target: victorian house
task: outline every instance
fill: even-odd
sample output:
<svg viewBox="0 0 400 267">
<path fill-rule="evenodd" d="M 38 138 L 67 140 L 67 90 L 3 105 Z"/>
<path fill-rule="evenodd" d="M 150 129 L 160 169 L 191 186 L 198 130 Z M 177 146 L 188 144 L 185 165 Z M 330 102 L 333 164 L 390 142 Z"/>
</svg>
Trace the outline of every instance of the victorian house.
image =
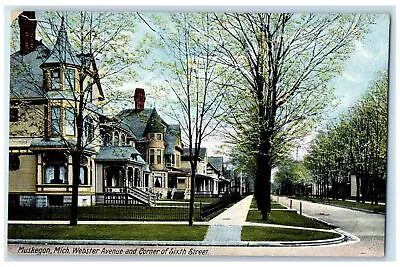
<svg viewBox="0 0 400 267">
<path fill-rule="evenodd" d="M 126 109 L 120 112 L 117 117 L 122 121 L 126 128 L 131 130 L 136 138 L 136 147 L 139 152 L 144 158 L 149 165 L 150 174 L 146 182 L 150 191 L 160 197 L 167 197 L 169 193 L 173 194 L 177 191 L 182 191 L 185 193 L 189 188 L 187 184 L 188 178 L 188 174 L 181 169 L 181 155 L 183 150 L 182 146 L 180 129 L 179 125 L 171 125 L 166 123 L 157 112 L 156 108 L 145 108 L 145 100 L 146 98 L 144 89 L 140 88 L 136 88 L 134 95 L 135 109 Z"/>
<path fill-rule="evenodd" d="M 72 153 L 78 144 L 78 120 L 83 123 L 83 134 L 82 139 L 83 155 L 80 161 L 80 178 L 78 202 L 80 206 L 100 204 L 154 204 L 156 198 L 188 198 L 190 194 L 190 165 L 188 161 L 188 149 L 184 149 L 181 139 L 181 131 L 179 125 L 169 124 L 162 119 L 155 108 L 145 108 L 145 89 L 137 88 L 134 94 L 135 108 L 122 110 L 116 117 L 107 116 L 102 109 L 106 102 L 102 88 L 95 59 L 91 53 L 75 52 L 69 40 L 64 20 L 60 24 L 55 44 L 51 48 L 36 39 L 36 21 L 34 12 L 24 11 L 18 18 L 20 29 L 20 50 L 10 55 L 10 102 L 9 133 L 9 203 L 13 205 L 42 207 L 71 204 L 73 172 Z M 208 161 L 206 148 L 201 148 L 196 177 L 196 193 L 200 195 L 214 195 L 226 191 L 225 181 L 222 174 L 221 159 Z"/>
<path fill-rule="evenodd" d="M 63 18 L 58 30 L 57 40 L 51 49 L 36 39 L 36 26 L 35 13 L 25 11 L 19 16 L 20 36 L 20 50 L 10 56 L 10 112 L 9 135 L 9 199 L 11 205 L 36 206 L 67 205 L 71 203 L 72 179 L 72 152 L 76 147 L 78 110 L 81 109 L 84 131 L 82 139 L 83 153 L 80 163 L 80 179 L 78 205 L 93 205 L 97 203 L 131 202 L 148 204 L 152 202 L 153 195 L 139 188 L 148 186 L 148 166 L 134 146 L 136 138 L 132 132 L 115 119 L 107 117 L 102 111 L 104 95 L 100 82 L 95 60 L 91 54 L 76 53 L 69 42 Z"/>
</svg>

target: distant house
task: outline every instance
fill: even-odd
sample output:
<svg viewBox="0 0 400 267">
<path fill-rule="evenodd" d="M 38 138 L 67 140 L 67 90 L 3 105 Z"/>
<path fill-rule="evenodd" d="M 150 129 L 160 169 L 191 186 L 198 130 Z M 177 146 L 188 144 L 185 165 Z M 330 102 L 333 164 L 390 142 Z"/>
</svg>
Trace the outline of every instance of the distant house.
<svg viewBox="0 0 400 267">
<path fill-rule="evenodd" d="M 213 172 L 217 175 L 218 181 L 217 179 L 218 183 L 217 193 L 220 194 L 225 194 L 229 192 L 230 190 L 230 180 L 226 177 L 224 175 L 224 166 L 223 157 L 219 156 L 220 157 L 215 157 L 211 156 L 209 157 L 208 158 L 208 163 L 209 167 L 208 168 L 208 172 L 212 173 Z M 214 168 L 215 172 L 213 170 Z"/>
</svg>

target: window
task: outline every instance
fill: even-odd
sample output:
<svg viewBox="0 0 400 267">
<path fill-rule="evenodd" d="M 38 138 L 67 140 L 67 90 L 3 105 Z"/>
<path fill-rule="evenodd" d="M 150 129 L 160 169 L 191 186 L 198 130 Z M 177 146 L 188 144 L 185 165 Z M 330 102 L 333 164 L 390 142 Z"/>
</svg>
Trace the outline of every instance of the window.
<svg viewBox="0 0 400 267">
<path fill-rule="evenodd" d="M 156 139 L 158 140 L 162 140 L 162 134 L 156 134 Z"/>
<path fill-rule="evenodd" d="M 51 110 L 51 118 L 52 134 L 55 135 L 59 135 L 61 132 L 60 122 L 61 114 L 61 108 L 59 107 L 52 107 Z"/>
<path fill-rule="evenodd" d="M 9 171 L 14 171 L 19 169 L 20 167 L 20 161 L 18 155 L 13 154 L 9 154 Z"/>
<path fill-rule="evenodd" d="M 155 135 L 154 133 L 150 133 L 149 136 L 150 139 L 154 139 Z"/>
<path fill-rule="evenodd" d="M 54 90 L 59 90 L 60 88 L 60 69 L 54 69 L 52 70 L 51 71 L 51 89 Z"/>
<path fill-rule="evenodd" d="M 75 133 L 75 116 L 74 109 L 72 108 L 66 108 L 65 111 L 66 130 L 66 134 L 69 135 L 74 135 Z"/>
<path fill-rule="evenodd" d="M 66 172 L 66 168 L 64 164 L 47 164 L 45 168 L 45 176 L 44 183 L 47 184 L 68 184 Z"/>
<path fill-rule="evenodd" d="M 9 117 L 10 122 L 17 122 L 18 120 L 18 108 L 10 108 L 10 119 Z"/>
<path fill-rule="evenodd" d="M 73 69 L 66 69 L 64 79 L 65 77 L 65 90 L 68 90 L 73 91 L 75 87 L 75 70 Z"/>
<path fill-rule="evenodd" d="M 154 181 L 154 187 L 161 187 L 162 185 L 162 177 L 160 176 L 155 176 Z"/>
<path fill-rule="evenodd" d="M 88 177 L 88 173 L 87 169 L 88 170 L 86 166 L 81 166 L 80 169 L 80 184 L 83 185 L 87 185 L 89 184 Z"/>
<path fill-rule="evenodd" d="M 171 157 L 171 164 L 174 165 L 175 165 L 175 154 L 172 154 Z"/>
<path fill-rule="evenodd" d="M 157 149 L 157 163 L 160 164 L 163 162 L 161 161 L 162 159 L 162 151 L 159 149 Z"/>
<path fill-rule="evenodd" d="M 89 142 L 93 140 L 94 138 L 94 128 L 93 119 L 89 116 L 88 115 L 85 119 L 84 126 L 85 131 L 85 135 L 86 137 Z"/>
<path fill-rule="evenodd" d="M 155 163 L 154 158 L 154 149 L 150 149 L 150 157 L 149 158 L 150 164 L 154 164 Z"/>
</svg>

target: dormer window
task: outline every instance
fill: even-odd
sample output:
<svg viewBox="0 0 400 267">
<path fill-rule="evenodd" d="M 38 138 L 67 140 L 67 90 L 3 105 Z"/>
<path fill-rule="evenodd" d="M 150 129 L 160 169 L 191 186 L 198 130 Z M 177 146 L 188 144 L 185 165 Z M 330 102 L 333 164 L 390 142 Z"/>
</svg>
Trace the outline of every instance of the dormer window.
<svg viewBox="0 0 400 267">
<path fill-rule="evenodd" d="M 65 86 L 65 90 L 68 90 L 73 91 L 75 87 L 75 70 L 73 69 L 67 68 L 65 72 L 64 79 Z"/>
<path fill-rule="evenodd" d="M 60 80 L 60 69 L 52 69 L 51 72 L 51 89 L 54 90 L 60 90 L 61 81 Z"/>
</svg>

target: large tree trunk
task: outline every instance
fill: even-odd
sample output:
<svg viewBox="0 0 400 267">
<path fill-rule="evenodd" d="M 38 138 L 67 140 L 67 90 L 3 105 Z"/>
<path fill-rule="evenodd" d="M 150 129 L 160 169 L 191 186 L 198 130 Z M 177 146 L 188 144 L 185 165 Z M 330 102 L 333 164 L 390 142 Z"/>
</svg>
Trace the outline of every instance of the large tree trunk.
<svg viewBox="0 0 400 267">
<path fill-rule="evenodd" d="M 266 221 L 271 210 L 271 200 L 270 196 L 271 186 L 271 171 L 272 167 L 270 138 L 267 131 L 262 130 L 260 135 L 261 141 L 257 158 L 256 178 L 255 191 L 255 195 L 257 203 L 258 208 L 261 212 L 263 221 Z"/>
<path fill-rule="evenodd" d="M 83 113 L 83 107 L 85 103 L 84 94 L 83 92 L 79 92 L 79 100 L 78 104 L 76 120 L 77 130 L 76 150 L 73 150 L 72 154 L 73 174 L 72 197 L 71 210 L 70 225 L 77 225 L 78 195 L 78 189 L 79 187 L 80 175 L 81 157 L 83 153 L 82 147 L 83 137 L 83 126 L 84 122 Z M 80 77 L 79 82 L 79 88 L 84 88 L 83 83 L 85 77 Z"/>
<path fill-rule="evenodd" d="M 194 206 L 195 188 L 195 179 L 196 165 L 195 167 L 193 163 L 191 167 L 190 188 L 190 193 L 189 212 L 189 223 L 188 221 L 189 226 L 192 226 L 193 224 L 194 210 Z"/>
<path fill-rule="evenodd" d="M 79 151 L 74 151 L 72 154 L 73 175 L 72 196 L 71 210 L 70 225 L 73 226 L 77 225 L 78 217 L 78 192 L 80 177 L 80 170 L 81 154 L 83 154 Z"/>
</svg>

